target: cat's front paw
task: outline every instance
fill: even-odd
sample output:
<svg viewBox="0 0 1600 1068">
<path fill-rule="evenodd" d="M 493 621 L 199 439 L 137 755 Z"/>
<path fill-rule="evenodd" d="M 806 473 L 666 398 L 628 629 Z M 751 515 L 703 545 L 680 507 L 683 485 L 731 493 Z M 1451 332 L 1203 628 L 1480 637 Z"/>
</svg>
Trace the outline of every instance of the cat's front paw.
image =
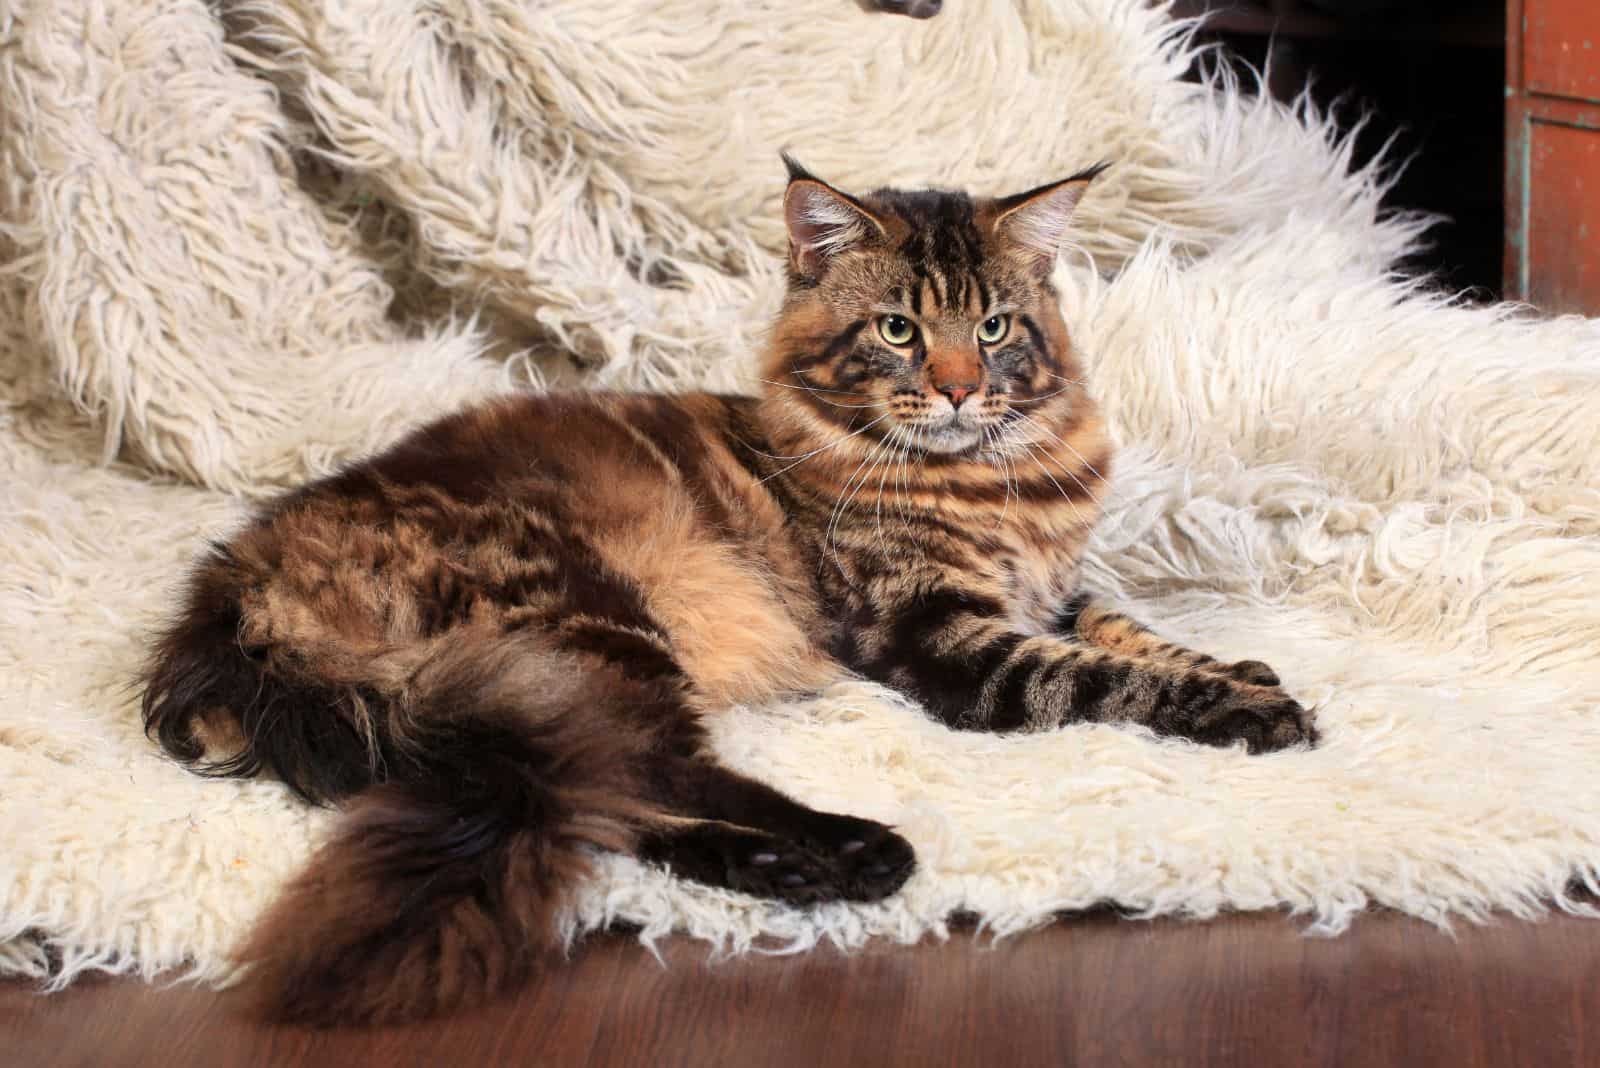
<svg viewBox="0 0 1600 1068">
<path fill-rule="evenodd" d="M 1274 685 L 1226 684 L 1219 687 L 1204 687 L 1193 693 L 1190 700 L 1175 719 L 1175 732 L 1203 744 L 1225 747 L 1244 741 L 1250 754 L 1261 754 L 1300 745 L 1315 745 L 1317 738 L 1312 713 Z"/>
<path fill-rule="evenodd" d="M 1268 664 L 1257 660 L 1244 660 L 1232 663 L 1222 663 L 1217 665 L 1217 672 L 1237 681 L 1258 686 L 1277 687 L 1281 685 L 1281 678 Z"/>
</svg>

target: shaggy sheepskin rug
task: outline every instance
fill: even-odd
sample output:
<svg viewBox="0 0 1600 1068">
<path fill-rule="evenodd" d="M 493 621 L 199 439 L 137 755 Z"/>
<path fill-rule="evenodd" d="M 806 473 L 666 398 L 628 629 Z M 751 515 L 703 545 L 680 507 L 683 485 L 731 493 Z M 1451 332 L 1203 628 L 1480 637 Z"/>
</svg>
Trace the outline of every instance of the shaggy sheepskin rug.
<svg viewBox="0 0 1600 1068">
<path fill-rule="evenodd" d="M 649 937 L 684 931 L 732 952 L 938 935 L 958 910 L 1009 933 L 1106 901 L 1143 916 L 1286 908 L 1331 933 L 1376 903 L 1438 922 L 1584 906 L 1600 874 L 1600 324 L 1454 303 L 1392 273 L 1426 224 L 1379 214 L 1382 174 L 1355 170 L 1325 115 L 1261 101 L 1223 76 L 1187 83 L 1193 41 L 1147 0 L 961 0 L 927 23 L 870 14 L 844 0 L 21 0 L 0 11 L 0 972 L 62 985 L 89 970 L 227 980 L 228 950 L 330 824 L 272 782 L 205 781 L 165 761 L 142 736 L 131 682 L 148 629 L 167 610 L 188 559 L 262 493 L 332 469 L 454 406 L 506 389 L 586 382 L 624 388 L 752 388 L 753 359 L 781 289 L 780 146 L 846 188 L 908 182 L 1011 193 L 1107 159 L 1059 274 L 1067 320 L 1124 447 L 1108 515 L 1087 566 L 1090 584 L 1169 636 L 1223 657 L 1267 659 L 1320 718 L 1320 747 L 1254 758 L 1097 726 L 1004 739 L 949 732 L 881 688 L 851 683 L 802 704 L 734 710 L 716 725 L 726 759 L 816 805 L 894 822 L 919 850 L 918 874 L 889 902 L 799 911 L 696 885 L 624 858 L 607 858 L 569 917 L 572 934 L 627 920 Z"/>
</svg>

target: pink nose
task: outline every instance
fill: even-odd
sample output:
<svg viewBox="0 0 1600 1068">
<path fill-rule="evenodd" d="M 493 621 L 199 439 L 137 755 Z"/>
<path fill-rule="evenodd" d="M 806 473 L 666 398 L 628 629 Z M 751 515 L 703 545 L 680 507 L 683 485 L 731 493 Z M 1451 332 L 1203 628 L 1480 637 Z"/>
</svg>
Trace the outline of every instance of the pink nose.
<svg viewBox="0 0 1600 1068">
<path fill-rule="evenodd" d="M 959 408 L 963 401 L 977 390 L 977 385 L 940 385 L 935 388 L 949 399 L 953 408 Z"/>
</svg>

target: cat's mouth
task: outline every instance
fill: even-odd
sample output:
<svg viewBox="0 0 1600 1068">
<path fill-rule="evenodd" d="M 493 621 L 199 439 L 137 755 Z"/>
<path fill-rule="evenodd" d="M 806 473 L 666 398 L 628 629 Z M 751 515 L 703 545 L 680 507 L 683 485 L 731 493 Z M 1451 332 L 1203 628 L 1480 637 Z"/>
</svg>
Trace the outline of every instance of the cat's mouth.
<svg viewBox="0 0 1600 1068">
<path fill-rule="evenodd" d="M 972 452 L 982 446 L 986 435 L 1002 421 L 1004 404 L 996 395 L 966 396 L 958 405 L 930 391 L 915 394 L 907 393 L 891 397 L 888 405 L 892 440 L 917 452 L 944 455 Z"/>
<path fill-rule="evenodd" d="M 941 453 L 959 453 L 968 451 L 976 447 L 981 441 L 981 432 L 978 428 L 962 425 L 947 425 L 936 429 L 925 435 L 923 447 L 926 451 Z"/>
<path fill-rule="evenodd" d="M 984 423 L 957 410 L 945 416 L 927 419 L 904 426 L 903 430 L 915 447 L 925 452 L 943 454 L 962 453 L 976 448 L 982 442 Z"/>
</svg>

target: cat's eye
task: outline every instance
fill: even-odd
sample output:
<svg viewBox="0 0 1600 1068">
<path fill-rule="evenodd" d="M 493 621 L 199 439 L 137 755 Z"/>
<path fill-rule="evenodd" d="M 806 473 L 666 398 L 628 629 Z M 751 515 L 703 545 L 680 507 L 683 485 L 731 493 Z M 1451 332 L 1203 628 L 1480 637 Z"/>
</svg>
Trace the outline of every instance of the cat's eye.
<svg viewBox="0 0 1600 1068">
<path fill-rule="evenodd" d="M 916 338 L 916 326 L 904 316 L 891 314 L 881 317 L 878 322 L 878 330 L 884 341 L 895 346 L 907 346 Z"/>
<path fill-rule="evenodd" d="M 977 328 L 977 339 L 984 344 L 995 344 L 1004 338 L 1008 332 L 1009 322 L 1009 315 L 995 315 L 983 321 Z"/>
</svg>

